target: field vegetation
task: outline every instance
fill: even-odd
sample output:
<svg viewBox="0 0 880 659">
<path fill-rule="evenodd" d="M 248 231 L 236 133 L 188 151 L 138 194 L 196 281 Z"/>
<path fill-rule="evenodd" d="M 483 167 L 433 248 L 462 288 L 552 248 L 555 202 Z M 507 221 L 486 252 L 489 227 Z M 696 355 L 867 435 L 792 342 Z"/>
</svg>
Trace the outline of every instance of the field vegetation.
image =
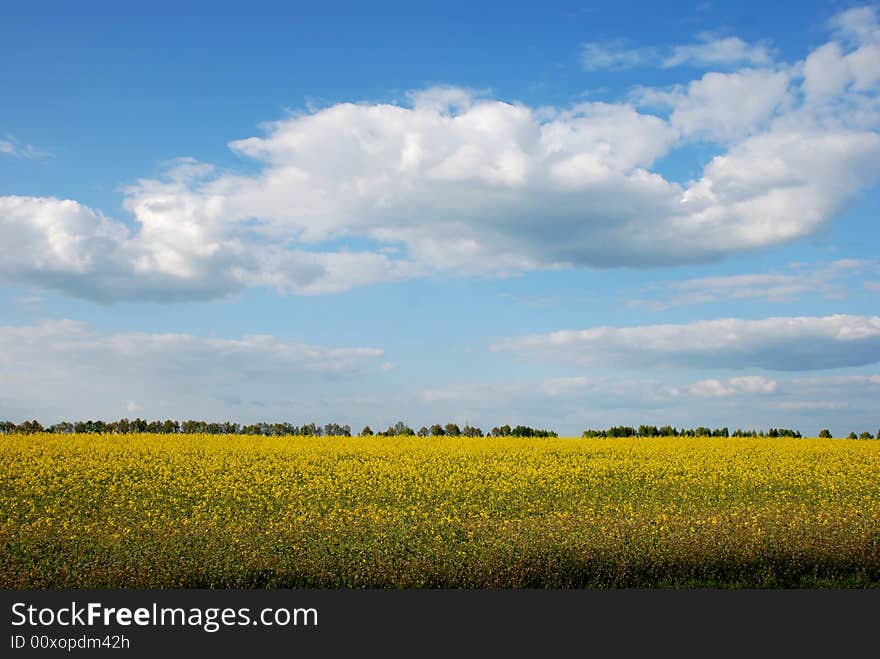
<svg viewBox="0 0 880 659">
<path fill-rule="evenodd" d="M 223 436 L 195 434 L 30 434 L 0 435 L 0 586 L 5 588 L 436 587 L 466 588 L 699 587 L 877 587 L 880 577 L 880 441 L 735 437 L 552 438 Z"/>
</svg>

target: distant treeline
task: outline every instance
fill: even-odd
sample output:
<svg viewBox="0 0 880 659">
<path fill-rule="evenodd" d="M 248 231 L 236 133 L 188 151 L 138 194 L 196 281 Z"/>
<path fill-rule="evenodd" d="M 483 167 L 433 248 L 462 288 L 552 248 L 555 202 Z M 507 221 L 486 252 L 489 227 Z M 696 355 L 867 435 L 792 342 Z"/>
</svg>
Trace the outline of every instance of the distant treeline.
<svg viewBox="0 0 880 659">
<path fill-rule="evenodd" d="M 245 424 L 222 422 L 159 420 L 149 421 L 138 418 L 131 420 L 124 418 L 117 421 L 64 421 L 45 427 L 35 420 L 26 421 L 20 424 L 7 421 L 0 422 L 0 434 L 28 434 L 42 432 L 61 434 L 84 433 L 125 434 L 138 433 L 282 436 L 352 436 L 351 426 L 334 423 L 296 425 L 286 422 Z M 786 428 L 771 428 L 767 431 L 738 428 L 731 432 L 727 427 L 715 428 L 700 426 L 690 429 L 671 426 L 640 425 L 636 428 L 629 426 L 615 426 L 602 430 L 587 429 L 582 434 L 582 438 L 673 437 L 733 437 L 802 438 L 800 431 Z M 373 431 L 368 425 L 362 429 L 358 436 L 481 437 L 528 437 L 547 438 L 558 437 L 557 432 L 521 425 L 513 426 L 507 425 L 497 426 L 485 433 L 479 428 L 467 424 L 461 427 L 454 423 L 438 424 L 414 430 L 401 421 L 383 431 Z M 871 432 L 850 432 L 848 439 L 875 439 Z M 828 429 L 821 429 L 817 436 L 829 439 L 832 435 Z M 880 429 L 875 436 L 880 440 Z"/>
<path fill-rule="evenodd" d="M 771 428 L 767 431 L 745 430 L 738 428 L 731 433 L 727 427 L 713 429 L 702 426 L 690 429 L 684 428 L 678 429 L 674 426 L 664 425 L 659 427 L 652 425 L 641 425 L 637 429 L 630 426 L 613 426 L 605 430 L 586 429 L 581 436 L 586 438 L 607 437 L 783 437 L 802 438 L 800 431 L 784 428 Z"/>
<path fill-rule="evenodd" d="M 759 437 L 776 438 L 783 437 L 802 438 L 800 431 L 786 428 L 771 428 L 767 431 L 750 429 L 746 430 L 738 428 L 732 432 L 726 427 L 712 429 L 702 426 L 691 429 L 684 428 L 678 429 L 672 426 L 666 425 L 658 427 L 653 425 L 642 425 L 636 428 L 629 426 L 614 426 L 605 430 L 586 429 L 582 434 L 583 438 L 650 437 Z M 848 436 L 849 439 L 874 439 L 870 432 L 863 432 L 858 435 L 852 431 Z M 821 429 L 817 436 L 821 438 L 832 438 L 829 429 Z M 880 429 L 876 436 L 880 439 Z"/>
<path fill-rule="evenodd" d="M 352 436 L 351 426 L 334 423 L 318 425 L 314 422 L 299 426 L 287 422 L 244 424 L 225 422 L 161 420 L 148 421 L 138 418 L 131 420 L 124 418 L 117 421 L 64 421 L 45 427 L 35 419 L 18 424 L 8 421 L 0 422 L 0 434 L 30 434 L 40 432 L 63 434 L 81 433 L 110 434 L 150 433 L 165 434 L 202 434 L 280 436 L 286 435 L 303 436 Z M 558 437 L 556 432 L 519 425 L 512 428 L 507 424 L 493 428 L 485 435 L 480 428 L 466 425 L 462 429 L 456 423 L 436 424 L 416 431 L 400 421 L 383 431 L 375 432 L 368 426 L 362 429 L 359 436 L 420 436 L 481 437 L 486 436 L 503 437 Z"/>
<path fill-rule="evenodd" d="M 506 424 L 499 427 L 494 427 L 485 435 L 480 428 L 466 425 L 462 429 L 456 423 L 448 423 L 443 426 L 435 424 L 430 427 L 423 426 L 416 432 L 401 421 L 390 427 L 386 431 L 375 433 L 381 436 L 413 436 L 426 437 L 430 436 L 471 437 L 481 437 L 486 436 L 499 437 L 559 437 L 555 431 L 532 428 L 528 426 L 518 425 L 512 428 Z M 360 436 L 370 436 L 374 434 L 370 427 L 366 426 L 361 432 Z"/>
</svg>

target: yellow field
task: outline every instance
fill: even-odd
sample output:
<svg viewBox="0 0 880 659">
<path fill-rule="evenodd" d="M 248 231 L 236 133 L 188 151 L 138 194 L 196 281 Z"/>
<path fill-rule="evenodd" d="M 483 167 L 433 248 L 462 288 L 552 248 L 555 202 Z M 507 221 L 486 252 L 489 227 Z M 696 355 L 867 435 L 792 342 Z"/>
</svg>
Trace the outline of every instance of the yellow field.
<svg viewBox="0 0 880 659">
<path fill-rule="evenodd" d="M 0 586 L 7 588 L 114 587 L 501 587 L 880 586 L 880 442 L 840 440 L 665 438 L 643 439 L 560 439 L 338 438 L 129 435 L 38 435 L 0 436 Z"/>
</svg>

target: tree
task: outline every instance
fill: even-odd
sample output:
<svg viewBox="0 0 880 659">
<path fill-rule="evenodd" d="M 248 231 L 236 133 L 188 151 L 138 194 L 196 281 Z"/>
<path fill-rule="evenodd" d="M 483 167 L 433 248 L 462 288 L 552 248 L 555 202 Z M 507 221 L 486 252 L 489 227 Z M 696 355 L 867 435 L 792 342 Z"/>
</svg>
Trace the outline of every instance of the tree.
<svg viewBox="0 0 880 659">
<path fill-rule="evenodd" d="M 393 430 L 393 434 L 397 436 L 414 436 L 415 432 L 402 421 L 398 421 L 391 430 Z"/>
<path fill-rule="evenodd" d="M 445 433 L 446 435 L 456 437 L 461 435 L 461 431 L 458 425 L 454 423 L 447 423 L 444 428 Z"/>
<path fill-rule="evenodd" d="M 324 436 L 350 436 L 350 427 L 347 425 L 342 425 L 335 423 L 329 423 L 324 425 Z M 277 434 L 293 434 L 285 430 Z M 277 424 L 275 425 L 285 427 L 291 424 Z"/>
<path fill-rule="evenodd" d="M 855 432 L 850 432 L 847 438 L 850 439 L 856 439 L 858 438 Z"/>
<path fill-rule="evenodd" d="M 430 433 L 430 431 L 424 426 L 423 426 L 418 430 L 417 435 L 422 438 L 427 437 Z"/>
<path fill-rule="evenodd" d="M 873 437 L 871 433 L 866 431 L 861 433 L 860 432 L 859 439 L 865 440 L 869 440 L 874 438 Z"/>
<path fill-rule="evenodd" d="M 435 424 L 431 426 L 430 432 L 431 436 L 443 436 L 446 434 L 443 428 L 439 424 Z"/>
<path fill-rule="evenodd" d="M 827 429 L 823 429 L 819 431 L 818 436 L 820 438 L 832 438 L 831 431 Z"/>
<path fill-rule="evenodd" d="M 374 434 L 372 430 L 369 426 L 365 426 L 360 432 L 360 436 L 366 437 L 369 436 L 373 436 Z"/>
</svg>

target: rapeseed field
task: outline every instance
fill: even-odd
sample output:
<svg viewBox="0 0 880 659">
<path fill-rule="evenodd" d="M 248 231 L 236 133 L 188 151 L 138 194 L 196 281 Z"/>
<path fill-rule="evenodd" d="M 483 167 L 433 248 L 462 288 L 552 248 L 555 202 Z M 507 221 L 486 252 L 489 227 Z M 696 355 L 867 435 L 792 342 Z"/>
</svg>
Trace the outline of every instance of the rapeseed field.
<svg viewBox="0 0 880 659">
<path fill-rule="evenodd" d="M 880 442 L 822 439 L 686 438 L 603 439 L 256 437 L 199 435 L 32 435 L 0 436 L 0 586 L 7 588 L 238 588 L 287 587 L 345 588 L 830 587 L 875 587 L 880 585 Z"/>
</svg>

